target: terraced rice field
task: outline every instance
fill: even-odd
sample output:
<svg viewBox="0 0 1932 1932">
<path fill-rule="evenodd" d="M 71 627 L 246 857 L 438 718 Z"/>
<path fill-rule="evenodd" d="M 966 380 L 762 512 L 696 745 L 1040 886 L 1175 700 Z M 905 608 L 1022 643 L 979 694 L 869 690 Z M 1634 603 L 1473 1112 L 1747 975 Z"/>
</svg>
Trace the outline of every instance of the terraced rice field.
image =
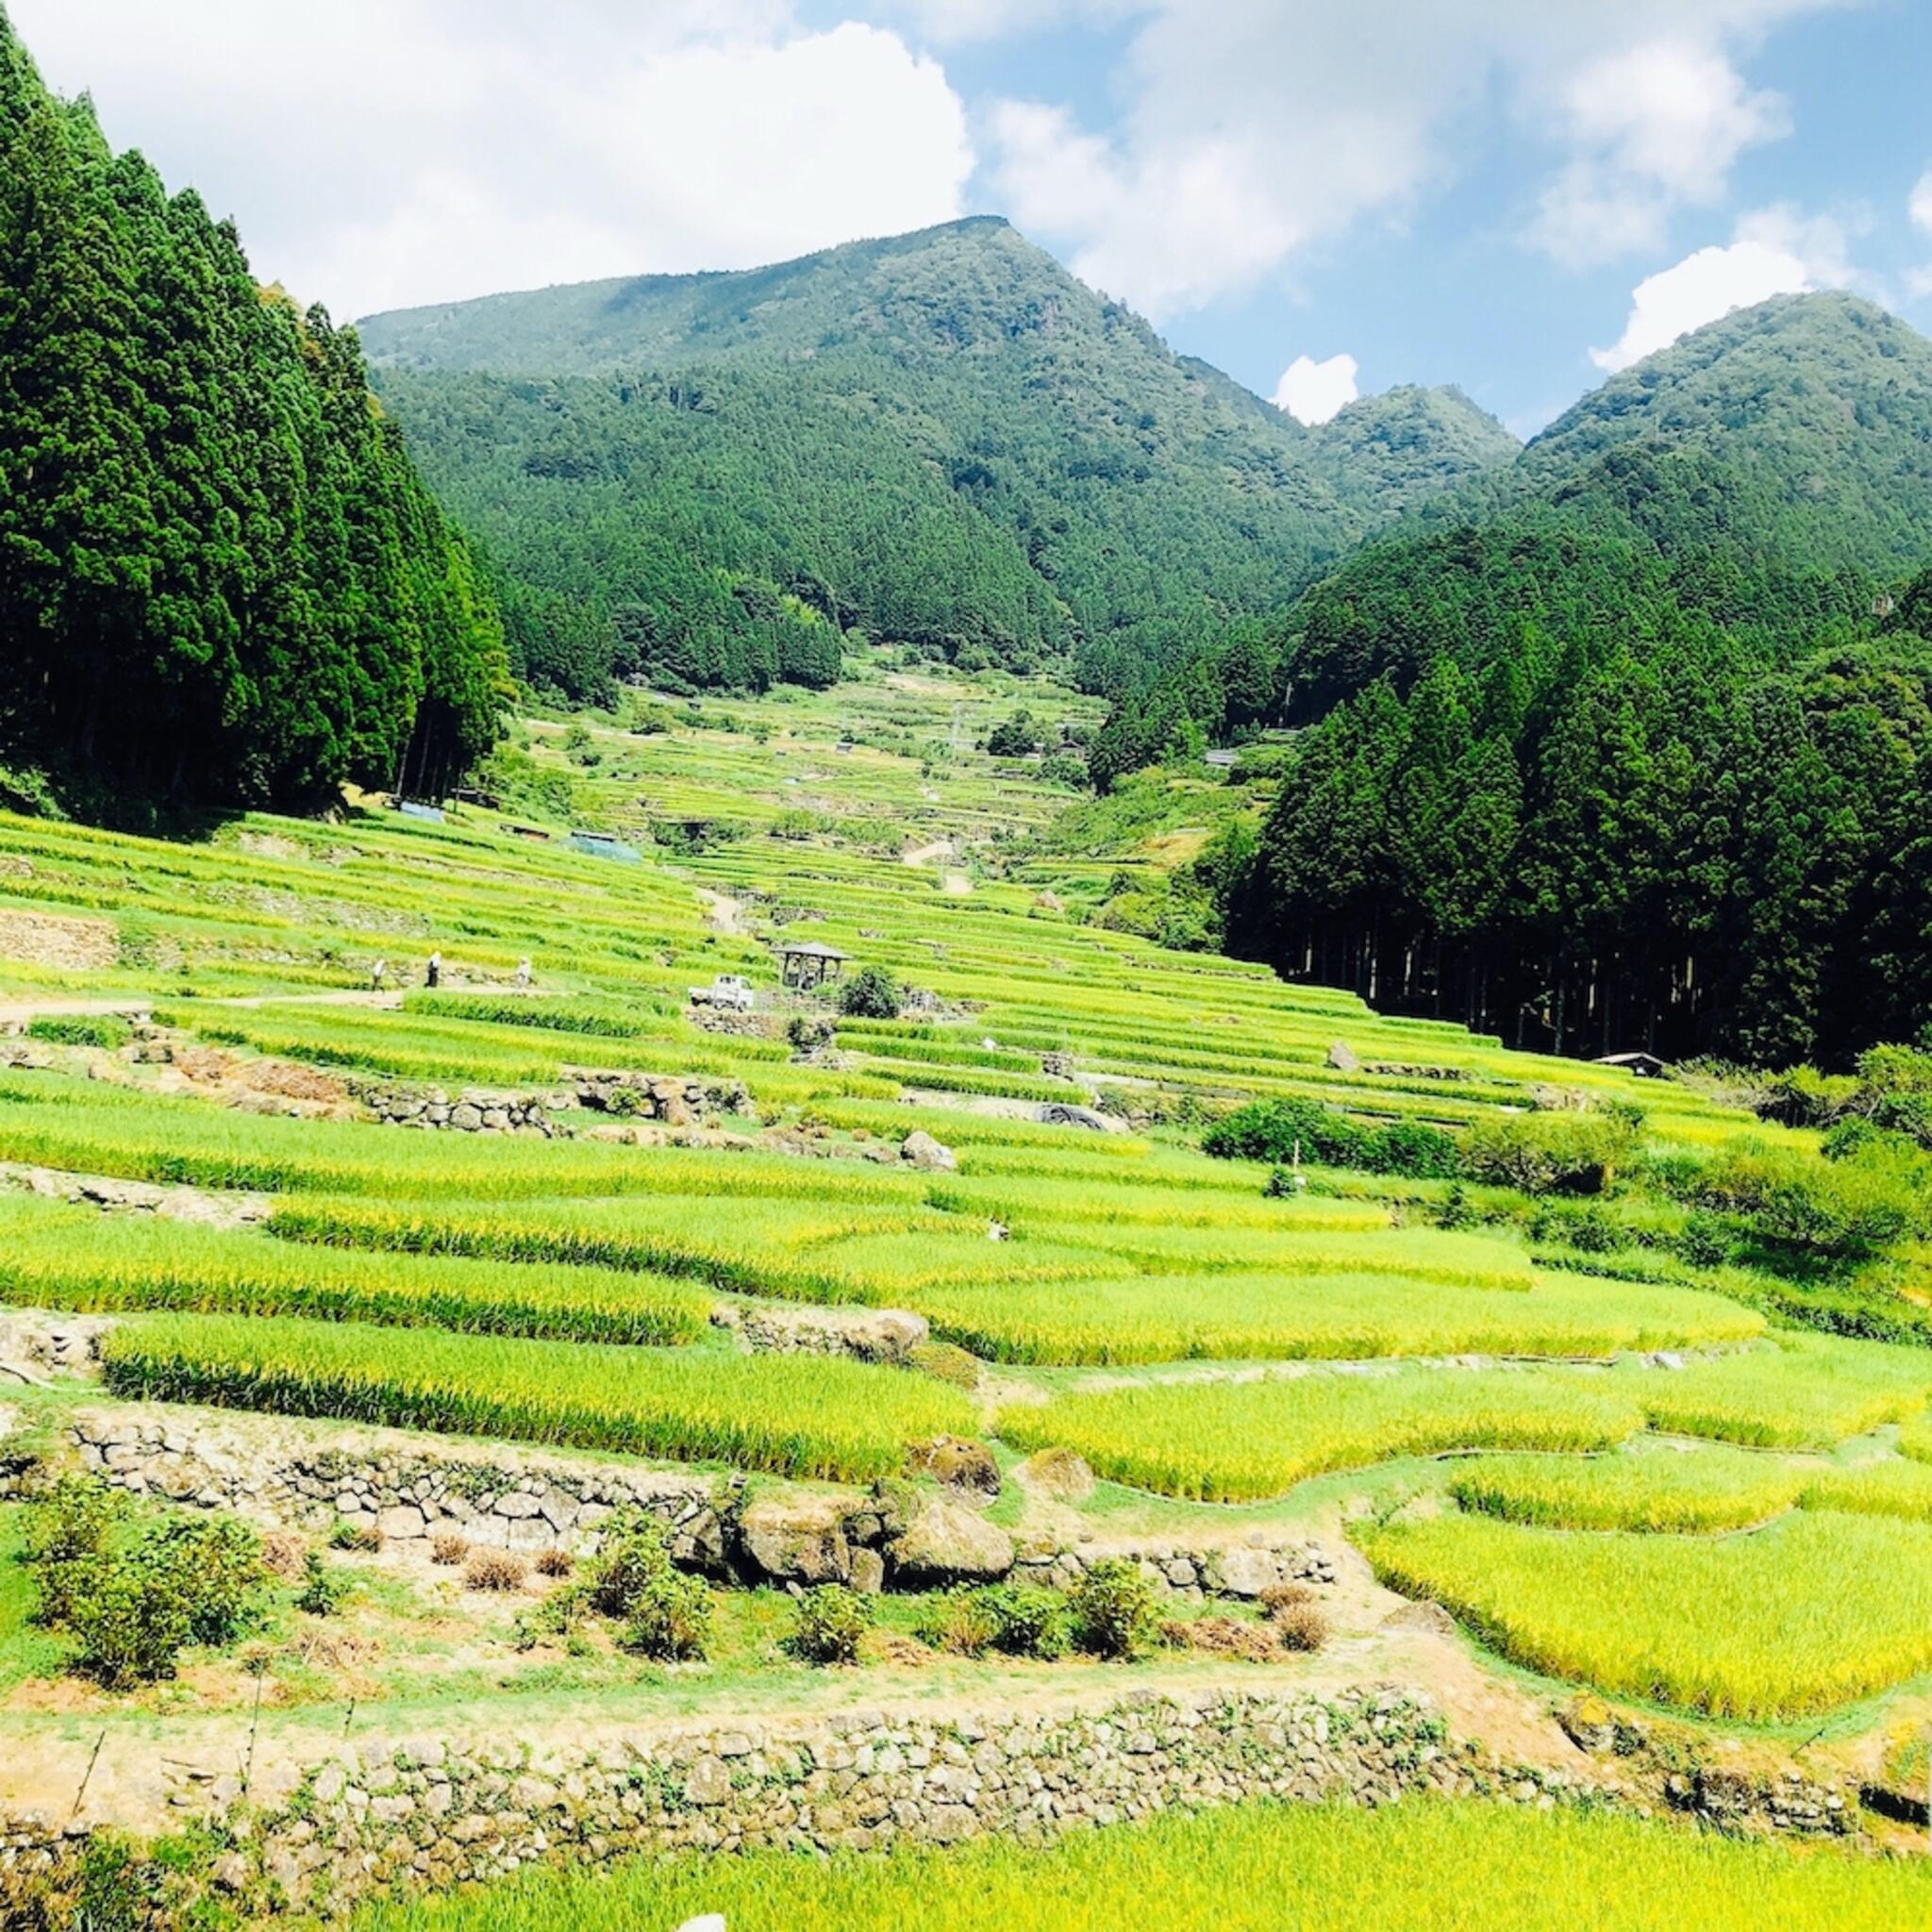
<svg viewBox="0 0 1932 1932">
<path fill-rule="evenodd" d="M 47 941 L 0 959 L 0 1018 L 17 1002 L 103 1001 L 154 1014 L 155 1039 L 122 1051 L 50 1045 L 0 1071 L 0 1162 L 125 1187 L 190 1189 L 189 1216 L 0 1198 L 0 1300 L 113 1317 L 104 1373 L 118 1396 L 597 1451 L 751 1475 L 859 1485 L 906 1479 L 909 1453 L 941 1435 L 986 1442 L 1002 1468 L 1043 1449 L 1084 1457 L 1102 1491 L 1049 1519 L 1101 1534 L 1122 1514 L 1218 1538 L 1235 1504 L 1339 1543 L 1341 1504 L 1376 1499 L 1361 1548 L 1398 1590 L 1441 1600 L 1493 1652 L 1556 1679 L 1737 1721 L 1828 1711 L 1931 1674 L 1932 1352 L 1790 1329 L 1743 1265 L 1693 1270 L 1660 1250 L 1552 1267 L 1507 1191 L 1323 1172 L 1294 1180 L 1198 1151 L 1204 1121 L 1251 1099 L 1312 1097 L 1364 1122 L 1463 1125 L 1560 1100 L 1641 1106 L 1647 1155 L 1694 1156 L 1748 1130 L 1809 1152 L 1816 1138 L 1760 1126 L 1690 1087 L 1519 1052 L 1442 1023 L 1378 1017 L 1352 996 L 1091 923 L 1096 857 L 1045 835 L 1071 795 L 971 748 L 1009 696 L 963 680 L 875 678 L 825 700 L 747 700 L 647 738 L 593 726 L 594 765 L 569 758 L 561 723 L 530 724 L 526 757 L 571 803 L 548 817 L 540 796 L 428 824 L 359 810 L 332 824 L 247 817 L 185 843 L 0 817 L 0 891 Z M 941 1368 L 745 1350 L 741 1337 L 830 1312 L 908 1311 L 977 1360 Z M 375 1125 L 362 1096 L 399 1088 L 549 1098 L 557 1139 Z M 893 974 L 911 997 L 900 1019 L 856 1017 L 780 985 L 776 949 L 805 937 Z M 678 1076 L 707 1092 L 700 1122 L 658 1124 L 575 1105 L 586 1074 Z M 796 1924 L 863 1895 L 924 1924 L 891 1866 L 796 1902 Z M 751 981 L 757 1011 L 724 1021 L 688 999 L 722 973 Z M 1271 1823 L 1218 1860 L 1324 1857 Z M 1167 804 L 1221 824 L 1260 808 L 1180 782 Z M 624 863 L 572 847 L 571 822 L 615 831 L 642 857 Z M 1700 1879 L 1746 1907 L 1767 1869 L 1745 1861 Z M 929 1169 L 900 1157 L 914 1128 L 952 1154 Z M 1009 1487 L 1002 1521 L 1029 1533 L 1033 1503 Z M 733 1925 L 773 1908 L 749 1877 Z M 1085 1897 L 1111 1883 L 1070 1850 Z M 432 947 L 445 963 L 434 993 L 415 984 Z M 368 995 L 375 960 L 405 997 Z M 1397 1877 L 1374 1923 L 1400 1923 Z"/>
</svg>

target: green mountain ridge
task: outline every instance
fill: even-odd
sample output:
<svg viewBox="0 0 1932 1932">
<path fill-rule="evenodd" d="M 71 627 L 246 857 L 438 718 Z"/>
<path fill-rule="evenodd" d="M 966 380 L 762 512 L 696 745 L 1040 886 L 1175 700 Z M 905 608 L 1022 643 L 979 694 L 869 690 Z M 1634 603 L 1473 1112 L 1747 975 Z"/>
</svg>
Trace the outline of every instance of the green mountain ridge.
<svg viewBox="0 0 1932 1932">
<path fill-rule="evenodd" d="M 1397 510 L 1515 452 L 1505 432 L 1458 396 L 1415 391 L 1357 405 L 1320 431 L 1307 428 L 1208 365 L 1176 356 L 1131 311 L 1088 289 L 999 218 L 982 217 L 751 271 L 598 282 L 372 317 L 360 331 L 381 391 L 435 485 L 488 542 L 508 577 L 510 624 L 531 675 L 576 691 L 636 670 L 700 684 L 824 678 L 828 647 L 814 623 L 1018 666 L 1069 654 L 1091 689 L 1126 690 L 1190 639 L 1275 608 Z"/>
</svg>

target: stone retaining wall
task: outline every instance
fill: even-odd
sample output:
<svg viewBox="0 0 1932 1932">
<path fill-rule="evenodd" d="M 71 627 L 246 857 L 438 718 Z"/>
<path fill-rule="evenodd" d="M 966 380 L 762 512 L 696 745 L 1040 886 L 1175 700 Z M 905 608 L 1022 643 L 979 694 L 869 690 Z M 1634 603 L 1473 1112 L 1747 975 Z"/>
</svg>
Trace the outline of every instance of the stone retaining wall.
<svg viewBox="0 0 1932 1932">
<path fill-rule="evenodd" d="M 484 1547 L 588 1549 L 613 1508 L 644 1507 L 668 1527 L 675 1558 L 691 1569 L 778 1584 L 841 1581 L 870 1591 L 1018 1577 L 1072 1589 L 1096 1560 L 1124 1557 L 1137 1562 L 1158 1591 L 1190 1599 L 1254 1599 L 1274 1583 L 1335 1581 L 1333 1558 L 1320 1541 L 1252 1532 L 1248 1541 L 1192 1550 L 1165 1541 L 1138 1546 L 1114 1541 L 1049 1550 L 1017 1545 L 967 1501 L 951 1492 L 889 1485 L 890 1495 L 827 1486 L 797 1487 L 486 1445 L 429 1447 L 398 1431 L 358 1431 L 247 1417 L 211 1423 L 188 1410 L 158 1417 L 107 1407 L 76 1412 L 67 1433 L 80 1466 L 132 1492 L 313 1528 L 340 1522 L 379 1529 L 385 1541 L 408 1545 L 450 1533 Z"/>
<path fill-rule="evenodd" d="M 559 1086 L 541 1093 L 519 1093 L 483 1089 L 416 1088 L 389 1082 L 361 1082 L 355 1087 L 356 1097 L 383 1124 L 413 1129 L 488 1133 L 531 1133 L 549 1138 L 571 1130 L 558 1116 L 575 1108 L 673 1127 L 692 1127 L 717 1112 L 743 1111 L 747 1092 L 741 1082 L 708 1082 L 701 1077 L 566 1069 Z"/>
</svg>

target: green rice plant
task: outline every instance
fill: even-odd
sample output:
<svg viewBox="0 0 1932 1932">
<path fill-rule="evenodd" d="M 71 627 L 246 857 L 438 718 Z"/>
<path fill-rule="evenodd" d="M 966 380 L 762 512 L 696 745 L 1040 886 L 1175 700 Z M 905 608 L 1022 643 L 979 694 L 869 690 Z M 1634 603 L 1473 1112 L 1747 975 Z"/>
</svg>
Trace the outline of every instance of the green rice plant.
<svg viewBox="0 0 1932 1932">
<path fill-rule="evenodd" d="M 1903 1517 L 1916 1521 L 1932 1522 L 1932 1469 L 1915 1460 L 1881 1459 L 1851 1464 L 1830 1464 L 1809 1472 L 1798 1502 L 1803 1507 Z"/>
<path fill-rule="evenodd" d="M 1030 1216 L 1044 1215 L 1060 1224 L 1254 1229 L 1274 1233 L 1353 1233 L 1388 1230 L 1391 1222 L 1387 1210 L 1371 1204 L 1306 1197 L 1291 1202 L 1265 1200 L 1257 1190 L 1190 1189 L 1177 1193 L 1149 1175 L 1135 1174 L 1126 1184 L 1108 1184 L 1089 1174 L 950 1178 L 933 1184 L 927 1194 L 933 1206 L 955 1213 L 991 1216 L 1015 1226 L 1027 1224 Z"/>
<path fill-rule="evenodd" d="M 1043 1404 L 1010 1404 L 999 1411 L 998 1435 L 1022 1451 L 1061 1446 L 1081 1455 L 1096 1473 L 1136 1488 L 1202 1501 L 1248 1501 L 1278 1495 L 1309 1476 L 1402 1457 L 1485 1447 L 1582 1451 L 1612 1447 L 1641 1428 L 1641 1412 L 1617 1374 L 1560 1369 L 1468 1371 L 1419 1368 L 1376 1374 L 1317 1373 L 1269 1378 L 1143 1385 L 1060 1395 Z"/>
<path fill-rule="evenodd" d="M 1628 1451 L 1594 1457 L 1485 1456 L 1459 1467 L 1449 1491 L 1465 1509 L 1516 1523 L 1553 1528 L 1708 1533 L 1763 1523 L 1791 1507 L 1805 1490 L 1807 1474 L 1802 1465 L 1746 1451 L 1713 1447 L 1686 1452 L 1641 1442 Z"/>
<path fill-rule="evenodd" d="M 1372 1229 L 1359 1232 L 1303 1231 L 1291 1211 L 1273 1228 L 1091 1224 L 1074 1216 L 1062 1220 L 1042 1208 L 1016 1224 L 1031 1235 L 1077 1242 L 1147 1273 L 1191 1274 L 1205 1271 L 1331 1275 L 1356 1271 L 1448 1286 L 1513 1292 L 1528 1291 L 1535 1276 L 1526 1252 L 1505 1241 L 1426 1228 Z"/>
<path fill-rule="evenodd" d="M 1882 1424 L 1919 1413 L 1932 1391 L 1932 1359 L 1923 1351 L 1821 1335 L 1778 1334 L 1751 1349 L 1691 1362 L 1682 1369 L 1647 1377 L 1642 1400 L 1654 1428 L 1765 1448 L 1824 1448 Z"/>
<path fill-rule="evenodd" d="M 1539 1808 L 1424 1798 L 1385 1806 L 1265 1804 L 1168 1813 L 1147 1822 L 1074 1833 L 1042 1849 L 1000 1832 L 958 1848 L 898 1846 L 884 1855 L 843 1853 L 814 1860 L 779 1851 L 542 1869 L 491 1885 L 371 1905 L 350 1922 L 353 1932 L 658 1932 L 715 1912 L 736 1932 L 846 1932 L 884 1925 L 900 1932 L 1066 1932 L 1129 1925 L 1162 1932 L 1761 1932 L 1773 1925 L 1820 1932 L 1891 1932 L 1932 1920 L 1932 1870 L 1924 1859 L 1844 1856 L 1775 1839 L 1729 1837 L 1584 1807 Z"/>
<path fill-rule="evenodd" d="M 154 1309 L 258 1315 L 292 1315 L 484 1333 L 633 1344 L 672 1345 L 694 1341 L 707 1331 L 711 1298 L 686 1281 L 611 1270 L 515 1265 L 337 1250 L 301 1250 L 251 1232 L 225 1231 L 160 1218 L 112 1216 L 27 1197 L 0 1197 L 0 1299 L 16 1305 L 88 1312 Z"/>
<path fill-rule="evenodd" d="M 1774 1720 L 1827 1711 L 1932 1669 L 1932 1526 L 1876 1516 L 1799 1510 L 1749 1534 L 1720 1538 L 1552 1530 L 1459 1513 L 1357 1528 L 1356 1536 L 1382 1580 L 1393 1589 L 1440 1602 L 1514 1663 L 1605 1690 L 1731 1719 Z"/>
<path fill-rule="evenodd" d="M 173 1315 L 140 1318 L 113 1330 L 103 1345 L 104 1374 L 113 1391 L 138 1399 L 190 1402 L 579 1447 L 676 1460 L 707 1460 L 793 1476 L 865 1482 L 898 1472 L 908 1444 L 941 1433 L 971 1434 L 975 1413 L 965 1398 L 930 1378 L 833 1357 L 614 1347 L 275 1319 Z"/>
<path fill-rule="evenodd" d="M 1902 1453 L 1919 1461 L 1932 1462 L 1932 1416 L 1923 1413 L 1905 1420 L 1901 1424 L 1899 1435 L 1899 1446 Z"/>
<path fill-rule="evenodd" d="M 931 1321 L 936 1334 L 991 1360 L 1035 1364 L 1122 1364 L 1202 1359 L 1246 1360 L 1341 1359 L 1472 1353 L 1515 1357 L 1603 1357 L 1620 1351 L 1697 1347 L 1746 1340 L 1763 1331 L 1762 1317 L 1722 1297 L 1684 1289 L 1543 1274 L 1524 1295 L 1444 1286 L 1402 1276 L 1337 1273 L 1325 1275 L 1240 1274 L 1118 1276 L 1051 1286 L 1008 1278 L 948 1283 L 931 1278 L 905 1287 L 898 1299 Z"/>
<path fill-rule="evenodd" d="M 284 1202 L 268 1221 L 269 1231 L 286 1241 L 425 1255 L 453 1255 L 502 1261 L 563 1263 L 698 1277 L 721 1288 L 802 1300 L 882 1302 L 901 1277 L 889 1264 L 898 1253 L 942 1270 L 947 1264 L 948 1238 L 960 1238 L 975 1261 L 992 1246 L 936 1214 L 828 1201 L 740 1198 L 724 1214 L 710 1198 L 679 1195 L 568 1203 L 396 1203 L 342 1198 Z M 1072 1264 L 1100 1267 L 1089 1257 L 1074 1256 Z"/>
<path fill-rule="evenodd" d="M 535 998 L 516 995 L 417 991 L 407 995 L 402 1009 L 410 1014 L 619 1039 L 663 1034 L 665 1020 L 675 1017 L 678 1008 L 667 995 L 623 1005 L 581 999 Z"/>
</svg>

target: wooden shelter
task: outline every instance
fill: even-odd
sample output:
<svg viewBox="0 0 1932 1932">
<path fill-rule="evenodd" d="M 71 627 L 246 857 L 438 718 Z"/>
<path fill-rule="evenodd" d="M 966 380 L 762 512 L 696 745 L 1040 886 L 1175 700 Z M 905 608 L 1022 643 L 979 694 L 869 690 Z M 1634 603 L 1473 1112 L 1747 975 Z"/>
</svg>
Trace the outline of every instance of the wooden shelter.
<svg viewBox="0 0 1932 1932">
<path fill-rule="evenodd" d="M 842 974 L 848 957 L 836 949 L 815 941 L 780 942 L 777 948 L 780 956 L 782 984 L 795 991 L 808 991 L 838 980 Z"/>
</svg>

